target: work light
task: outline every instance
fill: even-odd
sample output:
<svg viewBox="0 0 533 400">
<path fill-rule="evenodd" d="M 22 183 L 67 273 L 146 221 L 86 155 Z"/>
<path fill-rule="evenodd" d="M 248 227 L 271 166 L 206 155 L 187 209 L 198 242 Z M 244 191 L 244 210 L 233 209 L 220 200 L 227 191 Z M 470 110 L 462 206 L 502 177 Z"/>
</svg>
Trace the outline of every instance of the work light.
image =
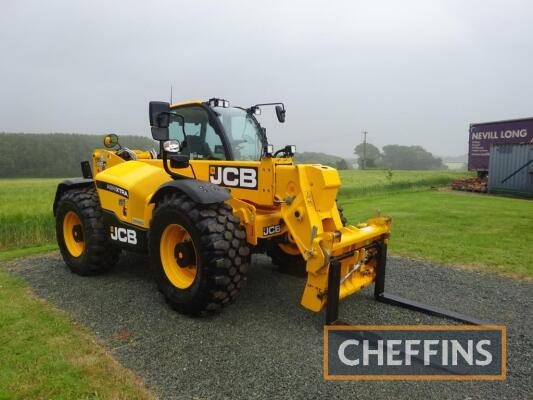
<svg viewBox="0 0 533 400">
<path fill-rule="evenodd" d="M 274 146 L 271 144 L 266 144 L 268 145 L 264 146 L 264 155 L 267 157 L 271 157 L 274 151 Z"/>
<path fill-rule="evenodd" d="M 166 152 L 171 153 L 178 153 L 180 150 L 181 146 L 179 141 L 177 140 L 168 140 L 163 143 L 163 148 Z"/>
<path fill-rule="evenodd" d="M 213 98 L 212 97 L 209 101 L 209 105 L 212 107 L 219 107 L 228 108 L 230 107 L 230 103 L 228 100 Z"/>
</svg>

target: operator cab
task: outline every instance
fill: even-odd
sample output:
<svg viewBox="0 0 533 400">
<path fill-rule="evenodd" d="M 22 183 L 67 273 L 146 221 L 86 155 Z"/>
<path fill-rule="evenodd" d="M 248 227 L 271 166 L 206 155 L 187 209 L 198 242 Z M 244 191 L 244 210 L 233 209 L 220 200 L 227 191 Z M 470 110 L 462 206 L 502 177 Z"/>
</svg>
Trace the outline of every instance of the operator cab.
<svg viewBox="0 0 533 400">
<path fill-rule="evenodd" d="M 208 110 L 203 104 L 188 104 L 171 108 L 171 112 L 178 115 L 171 116 L 169 124 L 169 140 L 178 140 L 181 144 L 180 154 L 189 155 L 191 160 L 236 160 L 257 161 L 262 157 L 263 141 L 259 124 L 255 119 L 252 114 L 243 109 L 234 107 L 213 107 Z"/>
<path fill-rule="evenodd" d="M 150 122 L 154 139 L 161 141 L 173 140 L 179 142 L 179 150 L 177 154 L 187 157 L 191 160 L 218 160 L 259 161 L 263 155 L 270 155 L 265 132 L 255 117 L 261 112 L 259 105 L 276 105 L 276 113 L 280 122 L 285 122 L 285 110 L 282 103 L 272 103 L 256 105 L 247 109 L 239 107 L 230 107 L 227 100 L 213 98 L 206 102 L 197 101 L 175 104 L 171 106 L 167 103 L 157 102 L 150 102 Z"/>
</svg>

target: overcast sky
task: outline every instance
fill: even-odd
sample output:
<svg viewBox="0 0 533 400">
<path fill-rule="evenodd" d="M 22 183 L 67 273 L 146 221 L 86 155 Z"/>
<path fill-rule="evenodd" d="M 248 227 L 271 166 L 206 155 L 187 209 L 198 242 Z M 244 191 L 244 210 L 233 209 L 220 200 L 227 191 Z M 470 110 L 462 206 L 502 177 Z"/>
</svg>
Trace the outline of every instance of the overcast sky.
<svg viewBox="0 0 533 400">
<path fill-rule="evenodd" d="M 174 100 L 225 98 L 236 106 L 268 101 L 285 101 L 288 119 L 283 126 L 265 115 L 261 116 L 271 142 L 278 146 L 295 143 L 299 150 L 320 151 L 349 157 L 366 129 L 369 141 L 380 147 L 387 144 L 418 144 L 439 155 L 455 155 L 467 153 L 468 123 L 533 116 L 533 3 L 529 1 L 261 1 L 147 1 L 2 0 L 0 18 L 0 132 L 51 132 L 108 133 L 149 135 L 148 101 L 169 99 L 169 85 L 174 85 Z"/>
</svg>

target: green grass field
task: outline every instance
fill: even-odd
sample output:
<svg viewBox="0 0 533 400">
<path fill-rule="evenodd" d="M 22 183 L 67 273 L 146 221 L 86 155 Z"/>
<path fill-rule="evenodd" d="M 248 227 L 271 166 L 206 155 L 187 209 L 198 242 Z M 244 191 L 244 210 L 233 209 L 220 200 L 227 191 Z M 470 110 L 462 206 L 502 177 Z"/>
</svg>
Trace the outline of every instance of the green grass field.
<svg viewBox="0 0 533 400">
<path fill-rule="evenodd" d="M 7 275 L 4 271 L 0 270 L 0 357 L 2 364 L 0 368 L 0 399 L 147 399 L 152 397 L 131 372 L 121 367 L 86 330 L 71 322 L 67 316 L 35 298 L 21 280 Z M 0 261 L 56 249 L 54 223 L 51 207 L 59 179 L 18 179 L 14 180 L 0 180 Z"/>
<path fill-rule="evenodd" d="M 145 389 L 132 372 L 121 367 L 93 337 L 87 330 L 72 322 L 66 315 L 34 297 L 22 280 L 10 276 L 0 269 L 0 399 L 149 399 L 153 396 Z"/>
<path fill-rule="evenodd" d="M 54 221 L 52 213 L 52 205 L 57 184 L 62 179 L 1 179 L 0 184 L 0 251 L 10 249 L 24 247 L 49 245 L 55 243 L 55 236 Z"/>
<path fill-rule="evenodd" d="M 342 184 L 340 192 L 342 196 L 348 197 L 359 196 L 376 193 L 405 190 L 450 184 L 449 183 L 453 180 L 473 175 L 466 171 L 399 171 L 377 170 L 348 170 L 340 172 Z"/>
<path fill-rule="evenodd" d="M 533 201 L 528 200 L 443 190 L 420 189 L 412 191 L 381 193 L 359 197 L 340 196 L 340 201 L 344 206 L 345 213 L 350 223 L 356 223 L 364 220 L 373 215 L 378 210 L 384 214 L 392 216 L 392 230 L 389 251 L 393 254 L 422 259 L 427 259 L 441 263 L 462 266 L 471 266 L 496 272 L 512 274 L 522 277 L 533 277 L 533 253 L 530 249 L 533 242 Z"/>
</svg>

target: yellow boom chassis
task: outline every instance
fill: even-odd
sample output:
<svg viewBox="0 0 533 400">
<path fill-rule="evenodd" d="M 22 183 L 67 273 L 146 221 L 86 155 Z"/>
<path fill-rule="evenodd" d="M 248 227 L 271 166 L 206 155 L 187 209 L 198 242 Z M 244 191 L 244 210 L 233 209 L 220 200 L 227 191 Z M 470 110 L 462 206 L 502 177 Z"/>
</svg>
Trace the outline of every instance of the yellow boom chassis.
<svg viewBox="0 0 533 400">
<path fill-rule="evenodd" d="M 328 286 L 328 275 L 331 259 L 340 260 L 340 278 L 339 299 L 344 298 L 373 282 L 376 276 L 377 258 L 372 249 L 373 244 L 388 242 L 390 231 L 390 218 L 378 216 L 356 226 L 343 226 L 336 203 L 340 182 L 338 171 L 327 166 L 294 164 L 291 158 L 264 157 L 259 161 L 237 161 L 191 160 L 188 167 L 174 170 L 181 175 L 209 182 L 216 172 L 229 169 L 231 179 L 238 179 L 237 174 L 240 168 L 257 170 L 257 184 L 254 188 L 228 187 L 232 197 L 227 201 L 246 230 L 246 241 L 253 246 L 266 239 L 288 238 L 293 253 L 301 255 L 306 261 L 307 280 L 301 301 L 305 308 L 317 312 L 323 309 L 327 302 Z M 149 231 L 158 191 L 162 185 L 173 180 L 164 169 L 162 160 L 151 158 L 149 153 L 135 150 L 137 160 L 126 161 L 110 150 L 98 149 L 92 155 L 94 176 L 102 209 L 111 213 L 120 221 L 143 230 Z M 101 187 L 101 183 L 110 184 L 128 192 L 127 197 Z"/>
</svg>

